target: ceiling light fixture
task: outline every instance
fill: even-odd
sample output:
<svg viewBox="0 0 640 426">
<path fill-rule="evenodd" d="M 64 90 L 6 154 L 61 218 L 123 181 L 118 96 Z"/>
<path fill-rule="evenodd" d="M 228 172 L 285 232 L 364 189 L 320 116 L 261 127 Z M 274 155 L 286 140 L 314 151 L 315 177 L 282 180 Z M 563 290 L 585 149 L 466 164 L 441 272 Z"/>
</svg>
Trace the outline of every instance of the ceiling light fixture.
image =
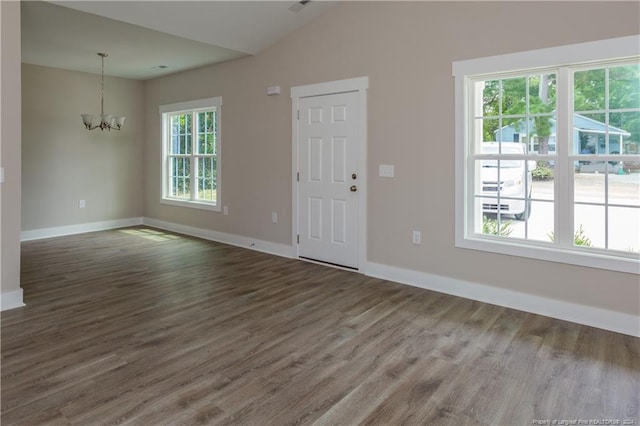
<svg viewBox="0 0 640 426">
<path fill-rule="evenodd" d="M 104 58 L 109 55 L 105 53 L 97 53 L 97 55 L 101 57 L 102 63 L 101 88 L 101 104 L 100 123 L 95 125 L 93 123 L 94 114 L 81 114 L 82 119 L 86 129 L 89 130 L 93 130 L 99 128 L 102 130 L 110 130 L 112 129 L 120 131 L 126 117 L 122 116 L 115 116 L 111 114 L 104 114 Z"/>
</svg>

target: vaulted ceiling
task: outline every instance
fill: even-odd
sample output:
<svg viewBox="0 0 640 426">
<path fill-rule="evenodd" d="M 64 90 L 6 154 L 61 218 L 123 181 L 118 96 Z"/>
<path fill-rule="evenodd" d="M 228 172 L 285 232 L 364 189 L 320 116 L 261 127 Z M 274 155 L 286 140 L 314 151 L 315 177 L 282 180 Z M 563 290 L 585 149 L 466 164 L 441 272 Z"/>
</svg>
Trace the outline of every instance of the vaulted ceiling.
<svg viewBox="0 0 640 426">
<path fill-rule="evenodd" d="M 293 7 L 297 12 L 290 10 L 296 1 L 136 1 L 22 1 L 22 61 L 32 64 L 93 73 L 100 73 L 100 59 L 96 53 L 103 52 L 110 54 L 105 61 L 105 75 L 137 79 L 147 79 L 258 53 L 284 36 L 311 21 L 333 6 L 334 2 L 314 1 L 302 6 Z"/>
</svg>

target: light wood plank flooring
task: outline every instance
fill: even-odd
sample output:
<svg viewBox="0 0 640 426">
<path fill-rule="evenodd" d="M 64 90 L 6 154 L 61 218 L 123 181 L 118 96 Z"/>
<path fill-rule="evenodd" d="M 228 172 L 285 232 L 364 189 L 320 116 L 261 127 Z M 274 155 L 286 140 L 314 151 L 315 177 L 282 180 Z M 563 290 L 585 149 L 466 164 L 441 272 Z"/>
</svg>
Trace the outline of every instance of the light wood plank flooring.
<svg viewBox="0 0 640 426">
<path fill-rule="evenodd" d="M 1 313 L 1 425 L 73 424 L 78 425 L 126 424 L 149 425 L 231 424 L 244 425 L 336 424 L 483 425 L 530 425 L 547 420 L 611 420 L 639 424 L 640 366 L 640 339 L 376 279 L 349 272 L 142 227 L 138 227 L 23 243 L 22 276 L 26 307 Z"/>
</svg>

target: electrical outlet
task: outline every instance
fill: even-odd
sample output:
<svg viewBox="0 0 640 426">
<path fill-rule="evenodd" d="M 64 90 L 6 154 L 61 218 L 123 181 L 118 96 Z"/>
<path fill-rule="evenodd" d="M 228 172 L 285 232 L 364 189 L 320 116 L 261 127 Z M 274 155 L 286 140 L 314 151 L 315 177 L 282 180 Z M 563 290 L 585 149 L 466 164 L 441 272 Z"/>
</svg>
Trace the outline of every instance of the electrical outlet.
<svg viewBox="0 0 640 426">
<path fill-rule="evenodd" d="M 277 212 L 272 212 L 272 223 L 278 223 L 278 216 Z"/>
<path fill-rule="evenodd" d="M 228 215 L 228 206 L 223 206 L 223 215 Z"/>
<path fill-rule="evenodd" d="M 86 201 L 84 200 L 79 200 L 79 201 L 78 205 L 80 209 L 85 208 L 86 206 Z"/>
<path fill-rule="evenodd" d="M 415 245 L 420 245 L 421 243 L 421 232 L 419 231 L 414 230 L 412 234 L 412 243 Z"/>
</svg>

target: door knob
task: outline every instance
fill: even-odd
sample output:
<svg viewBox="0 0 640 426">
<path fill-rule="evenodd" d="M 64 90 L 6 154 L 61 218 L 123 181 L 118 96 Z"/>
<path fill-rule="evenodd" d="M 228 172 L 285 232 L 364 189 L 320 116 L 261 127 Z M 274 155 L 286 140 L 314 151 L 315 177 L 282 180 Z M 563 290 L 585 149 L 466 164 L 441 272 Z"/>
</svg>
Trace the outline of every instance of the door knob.
<svg viewBox="0 0 640 426">
<path fill-rule="evenodd" d="M 356 173 L 353 173 L 351 177 L 352 177 L 353 180 L 357 179 L 357 177 Z"/>
<path fill-rule="evenodd" d="M 352 185 L 350 188 L 351 193 L 352 192 L 356 192 L 357 191 L 357 187 L 356 185 Z"/>
</svg>

